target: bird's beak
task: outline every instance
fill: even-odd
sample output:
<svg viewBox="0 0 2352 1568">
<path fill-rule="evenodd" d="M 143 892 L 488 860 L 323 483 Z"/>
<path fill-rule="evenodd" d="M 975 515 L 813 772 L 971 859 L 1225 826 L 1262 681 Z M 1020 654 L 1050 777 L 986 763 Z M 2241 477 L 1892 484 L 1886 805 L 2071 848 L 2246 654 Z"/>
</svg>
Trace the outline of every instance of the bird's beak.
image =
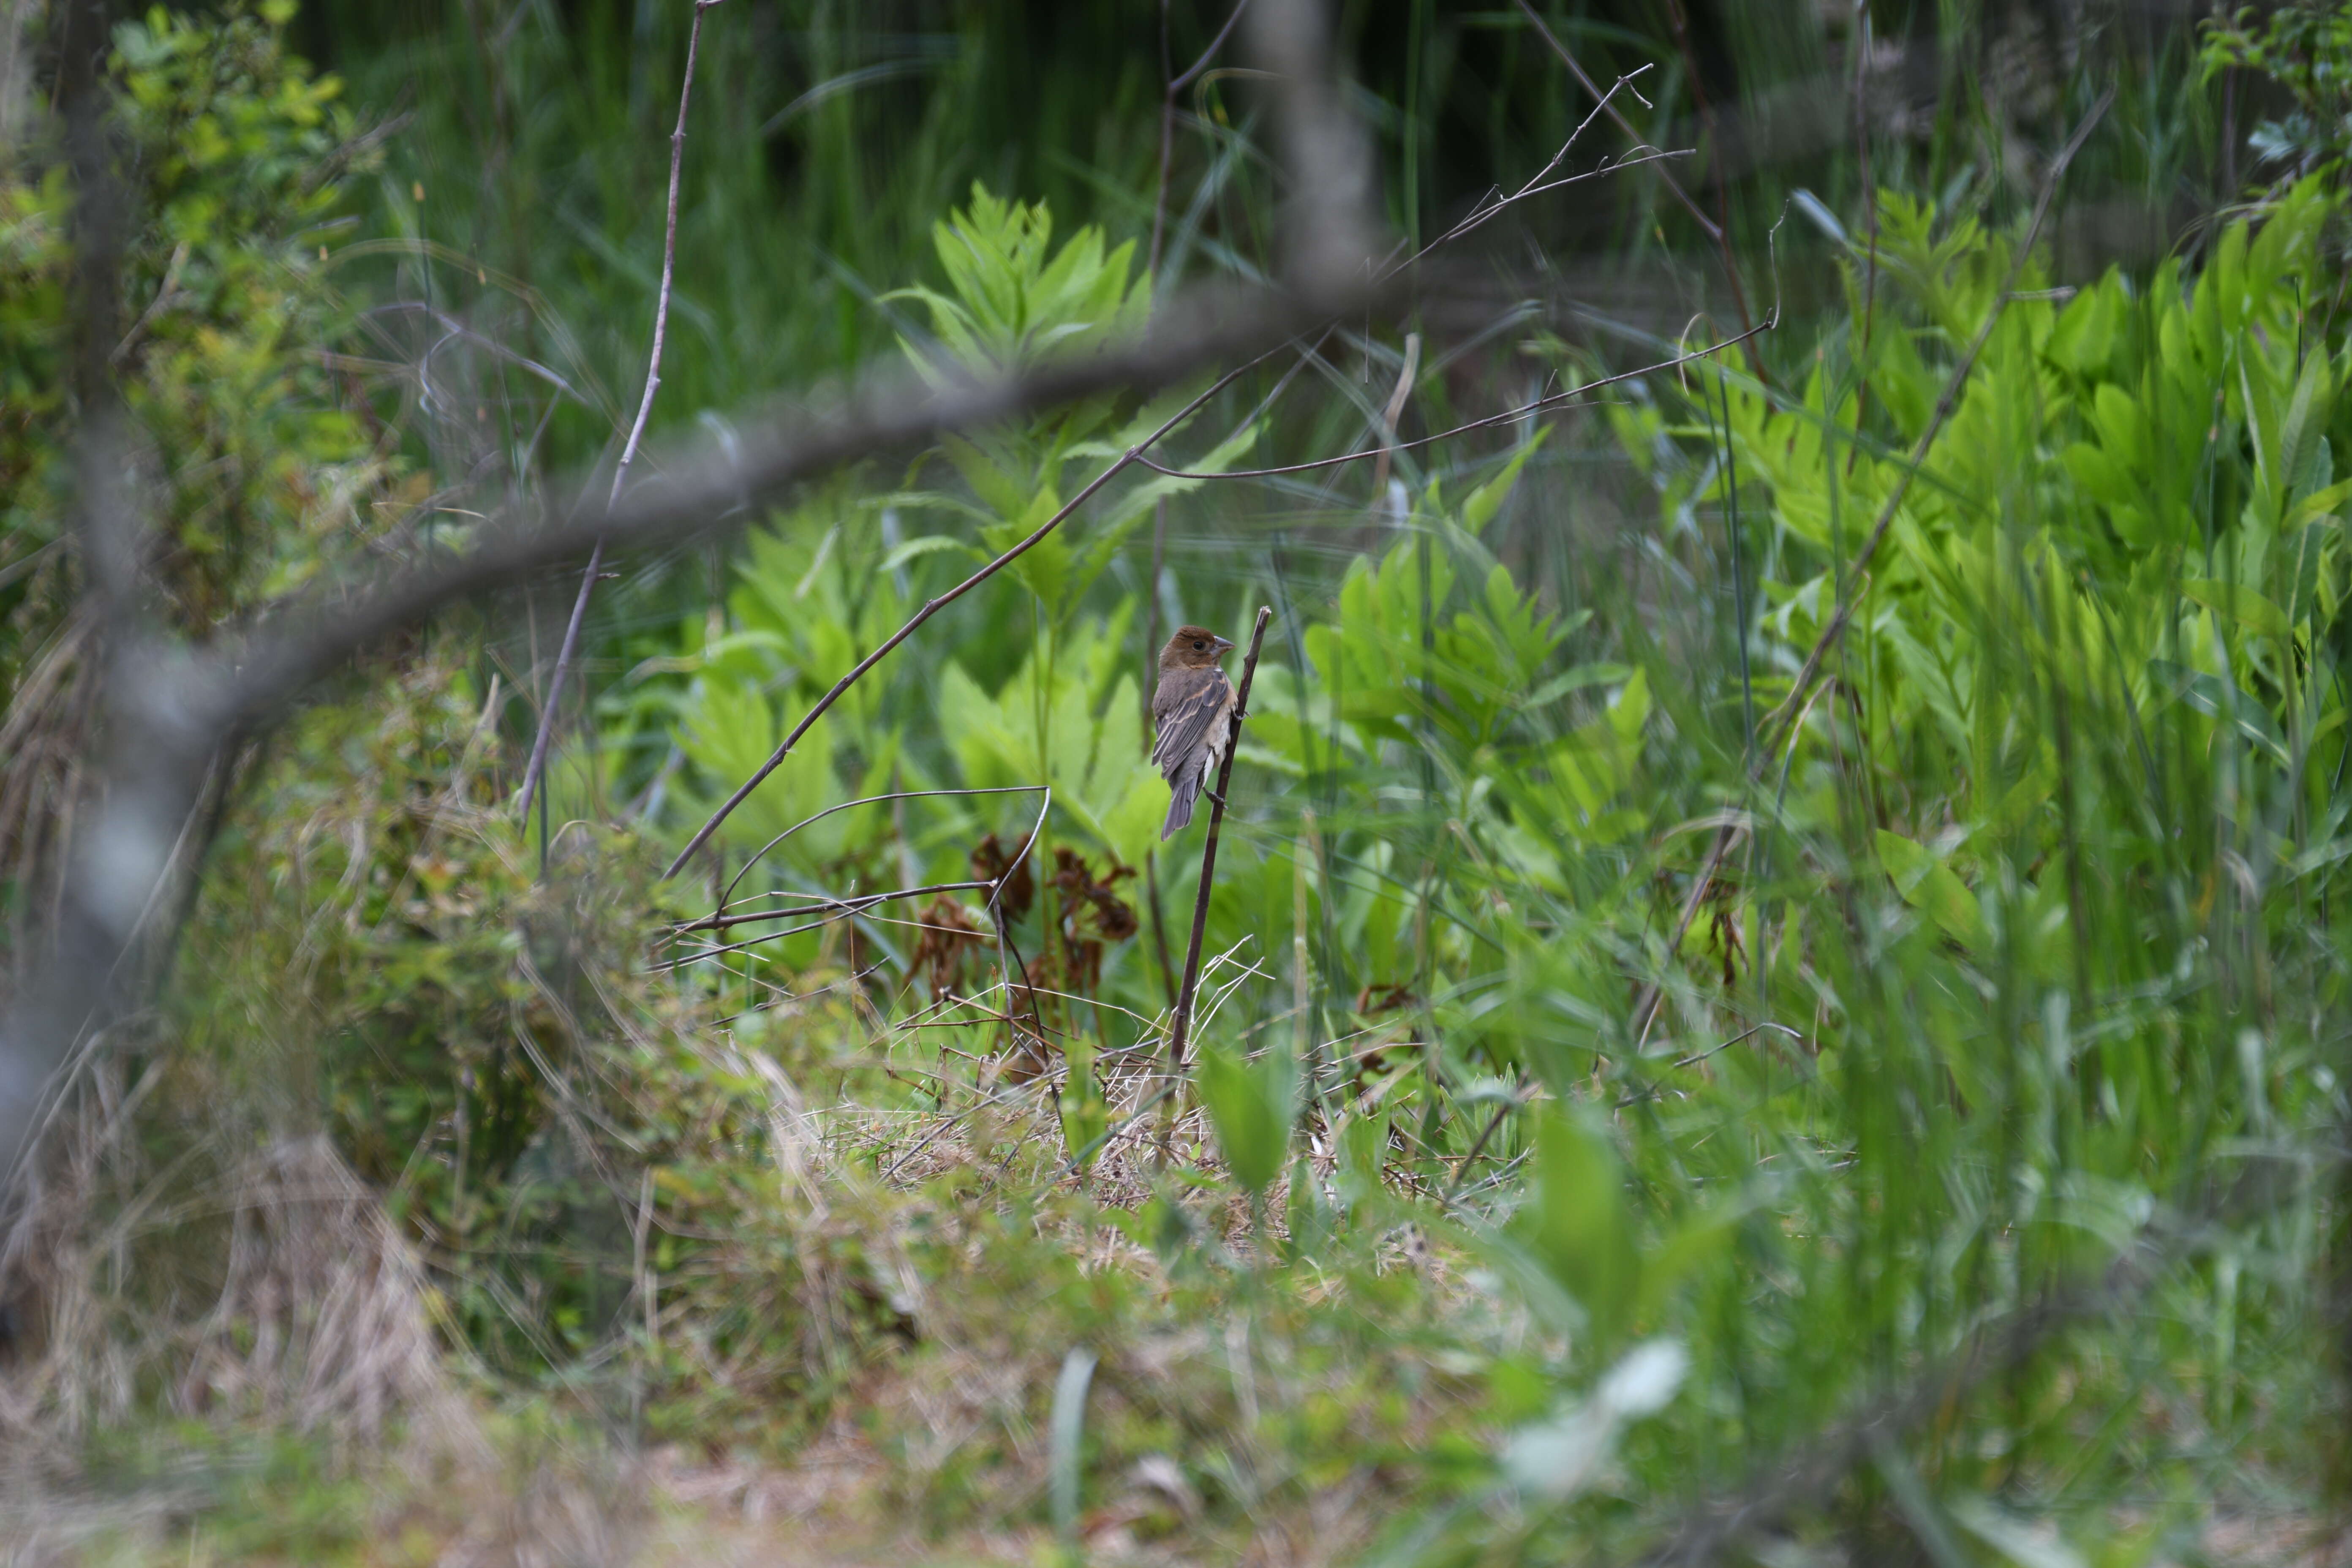
<svg viewBox="0 0 2352 1568">
<path fill-rule="evenodd" d="M 1221 655 L 1225 652 L 1231 651 L 1237 646 L 1232 641 L 1218 636 L 1215 639 L 1214 653 Z"/>
</svg>

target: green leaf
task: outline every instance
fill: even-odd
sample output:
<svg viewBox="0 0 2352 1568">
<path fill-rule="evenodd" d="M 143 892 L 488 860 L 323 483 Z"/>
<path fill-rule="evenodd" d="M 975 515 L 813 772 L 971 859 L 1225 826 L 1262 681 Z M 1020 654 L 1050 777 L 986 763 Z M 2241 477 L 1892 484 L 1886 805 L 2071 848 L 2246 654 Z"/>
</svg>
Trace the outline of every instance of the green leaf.
<svg viewBox="0 0 2352 1568">
<path fill-rule="evenodd" d="M 1616 1153 L 1602 1133 L 1549 1103 L 1531 1111 L 1533 1196 L 1514 1225 L 1518 1237 L 1551 1278 L 1583 1309 L 1596 1341 L 1605 1347 L 1626 1327 L 1640 1288 L 1641 1261 L 1635 1249 Z"/>
<path fill-rule="evenodd" d="M 1978 900 L 1955 872 L 1924 847 L 1883 828 L 1874 837 L 1881 862 L 1905 901 L 1926 915 L 1948 937 L 1971 950 L 1982 950 L 1989 937 Z"/>
<path fill-rule="evenodd" d="M 1293 1118 L 1296 1065 L 1286 1047 L 1270 1048 L 1255 1067 L 1244 1064 L 1219 1047 L 1204 1047 L 1196 1068 L 1196 1085 L 1214 1125 L 1231 1173 L 1253 1197 L 1261 1197 L 1284 1165 Z"/>
<path fill-rule="evenodd" d="M 911 561 L 924 555 L 942 551 L 961 551 L 984 560 L 990 558 L 966 542 L 944 535 L 930 535 L 907 540 L 887 553 L 880 564 L 879 570 L 884 573 L 894 572 Z"/>
<path fill-rule="evenodd" d="M 1461 525 L 1473 535 L 1479 534 L 1499 511 L 1512 491 L 1526 463 L 1543 444 L 1549 432 L 1549 426 L 1539 426 L 1531 439 L 1523 444 L 1498 474 L 1467 496 L 1461 510 Z"/>
<path fill-rule="evenodd" d="M 2263 748 L 2282 764 L 2288 761 L 2288 749 L 2272 714 L 2264 706 L 2241 689 L 2213 675 L 2202 673 L 2168 659 L 2150 659 L 2149 673 L 2170 693 L 2197 710 L 2231 723 L 2241 736 Z"/>
<path fill-rule="evenodd" d="M 1359 1110 L 1341 1124 L 1339 1133 L 1339 1157 L 1335 1185 L 1342 1202 L 1352 1210 L 1381 1195 L 1384 1190 L 1383 1173 L 1389 1142 L 1390 1111 L 1384 1105 L 1373 1110 Z"/>
<path fill-rule="evenodd" d="M 2314 523 L 2299 529 L 2292 537 L 2292 543 L 2280 570 L 2289 595 L 2285 614 L 2290 625 L 2300 625 L 2314 616 L 2319 575 L 2327 543 L 2337 531 L 2334 523 Z"/>
<path fill-rule="evenodd" d="M 2292 636 L 2292 626 L 2286 612 L 2265 595 L 2242 584 L 2207 579 L 2189 579 L 2179 584 L 2182 595 L 2221 615 L 2226 616 L 2257 633 L 2284 639 Z"/>
<path fill-rule="evenodd" d="M 1608 663 L 1597 663 L 1576 667 L 1547 682 L 1518 700 L 1521 706 L 1531 709 L 1540 707 L 1570 693 L 1588 687 L 1628 679 L 1633 671 L 1626 666 Z"/>
<path fill-rule="evenodd" d="M 1685 1219 L 1643 1261 L 1637 1297 L 1637 1318 L 1650 1322 L 1663 1310 L 1674 1288 L 1691 1273 L 1727 1248 L 1737 1235 L 1739 1222 L 1757 1206 L 1751 1198 L 1717 1203 Z"/>
</svg>

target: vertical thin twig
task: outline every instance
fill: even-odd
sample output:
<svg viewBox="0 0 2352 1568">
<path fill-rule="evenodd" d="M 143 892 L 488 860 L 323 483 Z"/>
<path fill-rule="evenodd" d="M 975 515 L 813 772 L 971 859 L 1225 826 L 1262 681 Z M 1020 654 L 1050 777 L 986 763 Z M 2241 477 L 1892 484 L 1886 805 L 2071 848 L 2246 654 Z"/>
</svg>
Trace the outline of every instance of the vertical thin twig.
<svg viewBox="0 0 2352 1568">
<path fill-rule="evenodd" d="M 1746 294 L 1737 269 L 1725 226 L 1708 215 L 1681 184 L 1661 168 L 1659 176 L 1669 191 L 1716 244 L 1744 333 L 1753 330 L 1753 321 Z M 1644 139 L 1583 68 L 1528 0 L 1515 1 L 1544 42 L 1561 61 L 1584 90 L 1598 101 L 1622 131 L 1641 143 Z M 1771 384 L 1759 346 L 1750 341 L 1748 351 L 1753 373 L 1768 384 Z"/>
<path fill-rule="evenodd" d="M 671 138 L 664 251 L 648 366 L 639 405 L 614 472 L 606 510 L 610 512 L 617 504 L 625 478 L 636 454 L 658 388 L 673 279 L 684 142 L 704 13 L 724 0 L 695 0 L 677 123 Z M 576 651 L 587 608 L 602 567 L 604 540 L 596 540 L 584 571 L 540 714 L 540 722 L 522 786 L 520 810 L 526 822 L 542 777 L 564 682 Z"/>
<path fill-rule="evenodd" d="M 1144 701 L 1139 713 L 1144 744 L 1148 752 L 1152 741 L 1150 711 L 1156 694 L 1160 621 L 1160 585 L 1164 567 L 1164 532 L 1166 500 L 1156 501 L 1150 579 L 1147 589 L 1147 632 L 1145 647 Z M 1156 847 L 1146 847 L 1144 859 L 1146 892 L 1157 958 L 1167 997 L 1171 1008 L 1176 1001 L 1177 984 L 1168 943 L 1163 906 L 1156 874 Z"/>
<path fill-rule="evenodd" d="M 1731 286 L 1744 328 L 1750 324 L 1748 308 L 1730 247 L 1727 184 L 1724 174 L 1722 143 L 1718 123 L 1689 34 L 1686 12 L 1681 0 L 1667 0 L 1668 19 L 1687 75 L 1690 93 L 1707 144 L 1710 176 L 1714 186 L 1717 205 L 1715 236 L 1725 273 Z"/>
<path fill-rule="evenodd" d="M 1273 615 L 1271 607 L 1262 606 L 1257 612 L 1230 720 L 1215 793 L 1210 796 L 1211 811 L 1204 845 L 1185 967 L 1171 1021 L 1168 1065 L 1171 1081 L 1181 1076 L 1193 1003 L 1199 982 L 1202 954 L 1223 819 L 1225 814 L 1229 785 L 1264 635 Z"/>
<path fill-rule="evenodd" d="M 1160 10 L 1160 35 L 1163 89 L 1158 168 L 1158 185 L 1147 265 L 1156 282 L 1164 236 L 1167 195 L 1172 161 L 1172 142 L 1177 102 L 1181 92 L 1200 77 L 1232 36 L 1249 1 L 1239 0 L 1226 21 L 1192 67 L 1180 75 L 1174 75 L 1169 51 L 1169 0 L 1162 0 Z"/>
<path fill-rule="evenodd" d="M 1177 102 L 1183 89 L 1198 79 L 1231 37 L 1249 1 L 1239 0 L 1223 25 L 1190 68 L 1175 75 L 1170 52 L 1169 0 L 1161 0 L 1160 10 L 1163 100 L 1160 115 L 1158 173 L 1147 267 L 1157 292 L 1172 163 L 1172 148 Z M 1154 506 L 1151 576 L 1147 595 L 1147 629 L 1145 644 L 1144 711 L 1139 715 L 1147 750 L 1150 742 L 1150 701 L 1157 677 L 1160 617 L 1159 586 L 1163 568 L 1167 502 L 1163 497 Z M 1159 968 L 1171 1007 L 1176 1000 L 1177 985 L 1168 944 L 1162 902 L 1156 875 L 1156 850 L 1146 848 L 1144 868 L 1147 899 Z"/>
<path fill-rule="evenodd" d="M 1861 450 L 1861 439 L 1869 405 L 1869 363 L 1874 315 L 1875 272 L 1879 242 L 1879 224 L 1870 153 L 1866 92 L 1866 70 L 1871 25 L 1867 0 L 1855 0 L 1852 47 L 1854 53 L 1853 80 L 1854 127 L 1862 194 L 1869 235 L 1864 273 L 1863 328 L 1859 361 L 1860 376 L 1854 426 L 1855 440 L 1850 445 L 1845 472 L 1850 476 Z"/>
</svg>

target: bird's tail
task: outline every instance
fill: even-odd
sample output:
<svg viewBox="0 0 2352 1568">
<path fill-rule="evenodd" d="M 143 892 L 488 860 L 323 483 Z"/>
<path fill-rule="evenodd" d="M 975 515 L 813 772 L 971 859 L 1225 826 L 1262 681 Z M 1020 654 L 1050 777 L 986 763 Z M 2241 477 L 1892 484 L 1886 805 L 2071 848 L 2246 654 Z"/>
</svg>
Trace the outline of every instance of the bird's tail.
<svg viewBox="0 0 2352 1568">
<path fill-rule="evenodd" d="M 1161 837 L 1163 843 L 1190 824 L 1192 816 L 1195 801 L 1202 782 L 1201 772 L 1189 771 L 1171 783 L 1171 799 Z"/>
</svg>

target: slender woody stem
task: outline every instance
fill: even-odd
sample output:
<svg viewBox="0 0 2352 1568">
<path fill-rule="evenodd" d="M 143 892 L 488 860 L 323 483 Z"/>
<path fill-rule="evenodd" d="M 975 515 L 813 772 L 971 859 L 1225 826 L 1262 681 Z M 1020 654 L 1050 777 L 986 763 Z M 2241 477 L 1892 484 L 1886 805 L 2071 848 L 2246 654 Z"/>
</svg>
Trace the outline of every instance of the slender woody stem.
<svg viewBox="0 0 2352 1568">
<path fill-rule="evenodd" d="M 1242 671 L 1208 824 L 1183 977 L 1172 1016 L 1169 1059 L 1170 1078 L 1179 1077 L 1184 1068 L 1187 1040 L 1200 974 L 1202 953 L 1222 826 L 1243 722 L 1265 632 L 1274 614 L 1270 606 L 1258 610 Z"/>
<path fill-rule="evenodd" d="M 698 52 L 698 43 L 704 12 L 724 0 L 695 0 L 677 123 L 671 138 L 664 251 L 648 366 L 639 405 L 615 469 L 606 508 L 608 513 L 617 504 L 626 475 L 638 450 L 658 388 L 672 289 L 686 127 Z M 559 710 L 559 700 L 576 653 L 584 618 L 602 565 L 604 542 L 600 537 L 592 547 L 540 713 L 540 720 L 520 795 L 520 817 L 526 822 L 541 780 Z"/>
</svg>

